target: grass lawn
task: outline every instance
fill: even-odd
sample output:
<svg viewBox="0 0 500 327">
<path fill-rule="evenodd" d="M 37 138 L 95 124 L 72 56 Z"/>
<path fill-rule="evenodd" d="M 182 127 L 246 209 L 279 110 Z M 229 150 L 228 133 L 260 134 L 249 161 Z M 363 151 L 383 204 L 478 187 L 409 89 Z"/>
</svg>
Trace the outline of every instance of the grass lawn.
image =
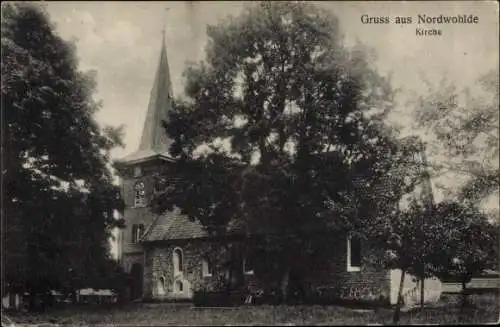
<svg viewBox="0 0 500 327">
<path fill-rule="evenodd" d="M 391 324 L 393 311 L 388 309 L 368 310 L 358 310 L 337 306 L 302 305 L 298 306 L 245 306 L 234 308 L 194 308 L 191 304 L 153 303 L 155 304 L 136 303 L 113 307 L 80 306 L 54 310 L 39 314 L 13 314 L 9 316 L 16 324 L 46 324 L 91 326 L 100 325 L 131 326 L 200 325 L 337 325 Z M 457 295 L 444 295 L 442 301 L 434 306 L 425 309 L 423 313 L 417 310 L 402 313 L 401 324 L 421 324 L 425 323 L 448 324 L 455 324 L 490 323 L 497 322 L 499 317 L 499 303 L 498 295 L 490 294 L 469 296 L 472 303 L 469 308 L 462 309 Z"/>
</svg>

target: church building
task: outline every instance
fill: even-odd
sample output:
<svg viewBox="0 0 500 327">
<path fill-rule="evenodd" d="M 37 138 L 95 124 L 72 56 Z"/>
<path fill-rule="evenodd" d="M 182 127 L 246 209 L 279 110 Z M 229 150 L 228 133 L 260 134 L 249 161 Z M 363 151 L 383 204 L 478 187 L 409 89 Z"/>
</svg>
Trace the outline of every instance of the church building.
<svg viewBox="0 0 500 327">
<path fill-rule="evenodd" d="M 151 198 L 165 183 L 160 177 L 164 174 L 172 160 L 169 155 L 168 150 L 171 143 L 160 122 L 167 119 L 167 114 L 172 107 L 173 95 L 165 41 L 163 38 L 161 48 L 159 61 L 153 84 L 139 146 L 137 150 L 116 162 L 120 178 L 122 195 L 125 202 L 124 218 L 126 227 L 120 231 L 119 244 L 120 261 L 126 272 L 132 276 L 130 294 L 133 299 L 155 299 L 159 300 L 190 299 L 196 290 L 209 289 L 217 283 L 217 275 L 208 258 L 204 255 L 204 251 L 214 240 L 206 234 L 200 223 L 192 221 L 177 211 L 155 214 L 150 211 Z M 383 299 L 394 304 L 399 280 L 393 271 L 372 267 L 364 263 L 363 252 L 368 246 L 345 235 L 336 235 L 332 240 L 331 248 L 335 251 L 328 270 L 315 272 L 311 266 L 312 275 L 316 276 L 311 285 L 325 292 L 334 292 L 338 298 L 371 300 Z M 235 259 L 246 284 L 258 284 L 254 277 L 252 266 L 243 256 Z M 410 282 L 405 287 L 406 291 L 415 290 L 415 285 Z"/>
</svg>

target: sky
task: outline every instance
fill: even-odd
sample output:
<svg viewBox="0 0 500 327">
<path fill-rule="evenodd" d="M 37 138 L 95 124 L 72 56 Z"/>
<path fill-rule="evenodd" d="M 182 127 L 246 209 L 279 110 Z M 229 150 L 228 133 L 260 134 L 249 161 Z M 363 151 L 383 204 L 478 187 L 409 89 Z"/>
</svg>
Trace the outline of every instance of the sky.
<svg viewBox="0 0 500 327">
<path fill-rule="evenodd" d="M 233 1 L 218 2 L 202 1 L 158 2 L 113 2 L 60 1 L 47 3 L 47 8 L 59 34 L 66 39 L 76 39 L 81 70 L 93 69 L 97 71 L 97 99 L 102 101 L 103 106 L 97 117 L 99 123 L 125 127 L 125 149 L 117 149 L 112 156 L 119 158 L 135 150 L 138 145 L 161 46 L 161 29 L 166 25 L 166 42 L 174 93 L 179 96 L 183 91 L 183 72 L 187 62 L 198 62 L 204 58 L 204 48 L 207 41 L 206 28 L 208 24 L 214 24 L 229 15 L 238 15 L 248 3 Z M 469 85 L 484 73 L 498 65 L 499 36 L 498 31 L 498 5 L 494 2 L 347 2 L 319 2 L 315 4 L 338 15 L 347 45 L 359 41 L 373 48 L 378 56 L 376 66 L 382 74 L 392 73 L 394 86 L 406 91 L 423 89 L 422 76 L 437 82 L 443 75 L 460 84 Z M 463 14 L 479 16 L 479 23 L 472 25 L 441 25 L 442 36 L 415 36 L 416 23 L 410 25 L 388 24 L 361 24 L 361 16 L 411 16 L 415 22 L 418 14 L 437 15 L 450 15 Z M 402 108 L 397 119 L 399 123 L 411 119 L 411 113 Z"/>
<path fill-rule="evenodd" d="M 137 149 L 146 112 L 155 71 L 159 58 L 163 25 L 167 28 L 165 33 L 174 97 L 183 93 L 183 72 L 187 63 L 203 60 L 207 25 L 216 24 L 222 19 L 230 15 L 237 16 L 248 3 L 235 1 L 213 2 L 208 1 L 150 2 L 114 2 L 58 1 L 45 4 L 58 33 L 64 38 L 76 40 L 81 70 L 94 69 L 97 73 L 97 91 L 95 99 L 102 101 L 102 108 L 97 115 L 97 121 L 103 125 L 124 126 L 126 148 L 113 151 L 113 158 L 117 159 Z M 401 88 L 403 95 L 424 90 L 423 76 L 436 84 L 444 75 L 461 86 L 471 85 L 485 73 L 498 66 L 499 32 L 499 8 L 497 2 L 468 2 L 464 1 L 430 2 L 347 2 L 325 2 L 315 3 L 319 7 L 337 14 L 347 44 L 351 45 L 358 41 L 373 48 L 378 57 L 375 65 L 382 75 L 392 74 L 394 88 Z M 478 17 L 478 24 L 431 25 L 425 26 L 416 24 L 418 14 L 431 16 L 444 15 L 474 15 Z M 411 108 L 402 105 L 391 119 L 409 128 L 412 123 Z M 363 24 L 360 19 L 364 14 L 372 17 L 389 16 L 392 22 L 388 24 Z M 436 27 L 442 30 L 442 36 L 416 36 L 417 27 Z M 413 23 L 405 25 L 393 23 L 395 16 L 412 17 Z"/>
</svg>

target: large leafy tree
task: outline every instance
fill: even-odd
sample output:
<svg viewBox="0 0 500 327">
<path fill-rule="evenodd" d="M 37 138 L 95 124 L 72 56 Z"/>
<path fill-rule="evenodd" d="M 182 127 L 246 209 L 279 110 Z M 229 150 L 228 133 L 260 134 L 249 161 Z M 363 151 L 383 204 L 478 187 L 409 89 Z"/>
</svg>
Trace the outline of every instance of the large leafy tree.
<svg viewBox="0 0 500 327">
<path fill-rule="evenodd" d="M 431 165 L 434 175 L 450 173 L 463 177 L 465 182 L 457 188 L 456 185 L 443 185 L 459 200 L 469 202 L 477 205 L 490 196 L 498 193 L 498 186 L 500 181 L 499 164 L 499 145 L 498 140 L 499 134 L 499 86 L 498 67 L 483 76 L 478 80 L 475 87 L 468 87 L 460 89 L 453 83 L 445 79 L 439 86 L 428 83 L 428 89 L 425 95 L 419 96 L 416 102 L 416 121 L 418 125 L 434 136 L 434 141 L 430 143 L 429 149 L 432 160 Z"/>
<path fill-rule="evenodd" d="M 359 45 L 349 48 L 344 45 L 337 18 L 306 3 L 264 2 L 250 6 L 239 18 L 231 18 L 207 29 L 209 41 L 206 51 L 206 60 L 186 70 L 185 100 L 179 99 L 165 127 L 174 142 L 170 150 L 175 161 L 169 174 L 180 177 L 165 192 L 156 198 L 156 210 L 161 211 L 177 206 L 193 219 L 199 219 L 209 231 L 220 234 L 233 227 L 252 235 L 252 252 L 259 257 L 256 273 L 270 279 L 269 284 L 281 284 L 282 294 L 286 296 L 290 277 L 300 275 L 302 268 L 320 252 L 314 250 L 328 242 L 328 237 L 317 232 L 335 229 L 352 230 L 359 226 L 357 217 L 349 212 L 357 186 L 352 181 L 361 180 L 365 189 L 380 179 L 395 162 L 393 155 L 397 149 L 393 131 L 384 124 L 384 118 L 392 108 L 393 96 L 389 81 L 377 74 L 371 66 L 370 51 Z M 317 233 L 314 238 L 306 236 L 311 232 Z"/>
<path fill-rule="evenodd" d="M 120 223 L 114 217 L 114 211 L 121 208 L 121 202 L 109 168 L 109 151 L 120 143 L 120 131 L 109 127 L 101 128 L 93 117 L 100 106 L 92 98 L 95 87 L 93 74 L 81 72 L 78 68 L 75 45 L 58 37 L 47 14 L 40 5 L 31 3 L 2 3 L 2 29 L 1 33 L 2 59 L 2 178 L 4 194 L 3 198 L 2 231 L 3 249 L 2 262 L 2 285 L 16 285 L 34 292 L 53 287 L 63 288 L 78 280 L 89 280 L 105 261 L 108 254 L 108 239 L 111 229 Z"/>
</svg>

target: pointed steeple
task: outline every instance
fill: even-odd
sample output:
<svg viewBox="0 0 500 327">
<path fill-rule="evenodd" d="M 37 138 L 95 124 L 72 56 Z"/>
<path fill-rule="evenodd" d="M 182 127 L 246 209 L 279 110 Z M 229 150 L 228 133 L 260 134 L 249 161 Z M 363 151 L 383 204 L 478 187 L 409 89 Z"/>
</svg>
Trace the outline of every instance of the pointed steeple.
<svg viewBox="0 0 500 327">
<path fill-rule="evenodd" d="M 163 36 L 159 63 L 150 96 L 150 100 L 144 124 L 143 131 L 139 147 L 139 150 L 152 150 L 159 153 L 168 151 L 168 147 L 170 143 L 161 122 L 167 119 L 167 113 L 171 110 L 172 104 L 172 88 L 170 76 L 166 49 L 164 31 L 162 33 Z"/>
<path fill-rule="evenodd" d="M 159 62 L 156 72 L 152 89 L 150 95 L 150 99 L 143 127 L 142 134 L 138 150 L 119 161 L 128 161 L 126 162 L 141 160 L 151 156 L 160 154 L 168 157 L 168 150 L 172 141 L 169 139 L 161 123 L 167 120 L 167 115 L 172 107 L 172 87 L 169 69 L 165 39 L 165 32 L 163 29 L 162 34 L 162 41 Z"/>
</svg>

